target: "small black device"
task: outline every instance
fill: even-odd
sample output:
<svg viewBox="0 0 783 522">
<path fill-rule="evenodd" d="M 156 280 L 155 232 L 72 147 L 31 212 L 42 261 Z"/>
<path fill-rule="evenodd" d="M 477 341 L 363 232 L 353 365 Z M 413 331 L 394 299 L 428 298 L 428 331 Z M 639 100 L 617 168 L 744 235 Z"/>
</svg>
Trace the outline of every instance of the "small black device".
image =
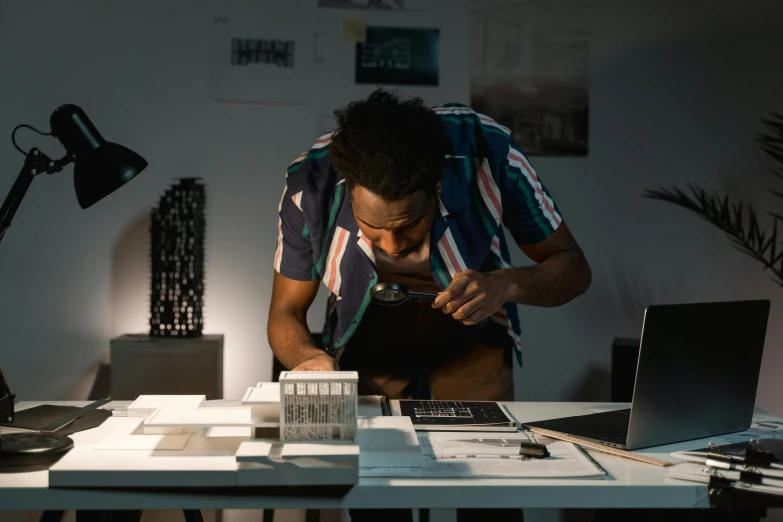
<svg viewBox="0 0 783 522">
<path fill-rule="evenodd" d="M 770 300 L 737 301 L 656 305 L 648 307 L 645 312 L 631 409 L 523 423 L 528 428 L 535 427 L 563 433 L 609 446 L 631 450 L 743 431 L 751 427 L 770 306 Z"/>
<path fill-rule="evenodd" d="M 74 444 L 72 439 L 68 436 L 50 433 L 46 434 L 35 432 L 28 433 L 14 433 L 0 435 L 0 472 L 6 473 L 11 472 L 27 472 L 47 469 L 73 448 Z"/>
</svg>

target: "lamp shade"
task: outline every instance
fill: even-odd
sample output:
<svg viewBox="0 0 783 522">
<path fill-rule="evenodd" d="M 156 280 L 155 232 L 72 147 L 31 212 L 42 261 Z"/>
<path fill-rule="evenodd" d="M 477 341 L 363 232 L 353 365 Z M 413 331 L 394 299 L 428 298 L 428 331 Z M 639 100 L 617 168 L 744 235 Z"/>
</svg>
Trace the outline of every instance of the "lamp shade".
<svg viewBox="0 0 783 522">
<path fill-rule="evenodd" d="M 82 109 L 77 106 L 68 104 L 58 107 L 53 113 L 50 119 L 52 134 L 56 136 L 74 160 L 74 185 L 78 203 L 83 208 L 87 208 L 113 192 L 126 183 L 147 167 L 148 163 L 138 154 L 123 146 L 105 141 Z"/>
</svg>

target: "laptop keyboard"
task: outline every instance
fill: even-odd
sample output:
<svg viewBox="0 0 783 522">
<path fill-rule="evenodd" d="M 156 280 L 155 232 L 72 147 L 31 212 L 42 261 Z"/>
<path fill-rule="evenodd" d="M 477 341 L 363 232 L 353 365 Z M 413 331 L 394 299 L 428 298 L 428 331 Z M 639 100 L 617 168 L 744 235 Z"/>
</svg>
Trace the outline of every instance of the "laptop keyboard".
<svg viewBox="0 0 783 522">
<path fill-rule="evenodd" d="M 627 438 L 628 428 L 628 424 L 621 425 L 609 426 L 580 432 L 579 435 L 590 438 L 618 444 L 625 444 Z"/>
</svg>

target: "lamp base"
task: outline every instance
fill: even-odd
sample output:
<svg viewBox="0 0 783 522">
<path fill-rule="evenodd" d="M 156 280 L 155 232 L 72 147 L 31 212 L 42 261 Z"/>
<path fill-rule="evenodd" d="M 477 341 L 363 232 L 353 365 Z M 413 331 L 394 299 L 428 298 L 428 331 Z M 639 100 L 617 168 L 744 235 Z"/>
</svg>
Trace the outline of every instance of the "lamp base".
<svg viewBox="0 0 783 522">
<path fill-rule="evenodd" d="M 0 473 L 13 472 L 27 472 L 47 469 L 74 447 L 73 439 L 63 435 L 39 433 L 12 433 L 10 434 L 0 434 Z"/>
</svg>

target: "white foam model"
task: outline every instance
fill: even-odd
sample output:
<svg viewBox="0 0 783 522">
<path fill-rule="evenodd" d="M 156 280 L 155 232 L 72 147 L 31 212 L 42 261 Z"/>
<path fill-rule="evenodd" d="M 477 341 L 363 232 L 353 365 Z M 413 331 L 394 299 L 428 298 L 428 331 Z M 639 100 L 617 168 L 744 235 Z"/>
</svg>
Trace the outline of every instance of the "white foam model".
<svg viewBox="0 0 783 522">
<path fill-rule="evenodd" d="M 310 442 L 327 441 L 339 441 L 353 443 L 356 437 L 358 400 L 357 392 L 358 372 L 337 371 L 333 372 L 285 371 L 280 373 L 280 440 L 285 442 L 296 441 Z"/>
<path fill-rule="evenodd" d="M 195 409 L 201 406 L 206 400 L 206 395 L 141 395 L 127 407 L 127 411 L 140 410 L 153 410 L 161 408 Z"/>
<path fill-rule="evenodd" d="M 280 415 L 280 402 L 281 396 L 279 383 L 266 383 L 260 382 L 254 387 L 248 388 L 242 400 L 242 404 L 250 407 L 252 421 L 258 423 L 279 423 Z"/>
<path fill-rule="evenodd" d="M 186 409 L 170 408 L 161 408 L 153 412 L 144 422 L 145 428 L 156 427 L 207 428 L 212 427 L 248 427 L 252 425 L 250 408 L 244 407 L 218 408 L 212 406 L 207 408 Z"/>
<path fill-rule="evenodd" d="M 146 419 L 155 414 L 163 408 L 167 411 L 174 410 L 194 410 L 204 405 L 206 401 L 206 396 L 202 395 L 141 395 L 126 408 L 126 417 L 138 417 Z M 194 428 L 190 428 L 179 425 L 175 426 L 149 426 L 143 425 L 141 433 L 148 435 L 171 435 L 182 434 L 194 431 Z"/>
<path fill-rule="evenodd" d="M 236 482 L 238 486 L 277 485 L 354 485 L 358 483 L 358 463 L 359 449 L 356 445 L 325 443 L 316 444 L 249 441 L 241 444 L 236 454 L 237 467 Z"/>
<path fill-rule="evenodd" d="M 203 396 L 141 396 L 129 407 L 127 416 L 113 416 L 96 429 L 75 435 L 76 447 L 49 470 L 50 483 L 53 487 L 224 486 L 303 485 L 350 485 L 358 483 L 359 469 L 364 466 L 415 467 L 421 463 L 418 440 L 408 417 L 373 417 L 358 419 L 357 372 L 282 372 L 279 383 L 260 383 L 248 389 L 241 401 L 206 401 Z M 380 415 L 380 401 L 376 400 L 363 411 L 365 415 Z M 258 427 L 274 427 L 274 430 L 258 431 Z"/>
<path fill-rule="evenodd" d="M 359 467 L 364 468 L 413 468 L 420 467 L 422 463 L 421 451 L 418 438 L 413 424 L 410 417 L 396 416 L 373 416 L 358 418 L 358 427 L 356 443 L 361 450 L 359 457 Z"/>
</svg>

